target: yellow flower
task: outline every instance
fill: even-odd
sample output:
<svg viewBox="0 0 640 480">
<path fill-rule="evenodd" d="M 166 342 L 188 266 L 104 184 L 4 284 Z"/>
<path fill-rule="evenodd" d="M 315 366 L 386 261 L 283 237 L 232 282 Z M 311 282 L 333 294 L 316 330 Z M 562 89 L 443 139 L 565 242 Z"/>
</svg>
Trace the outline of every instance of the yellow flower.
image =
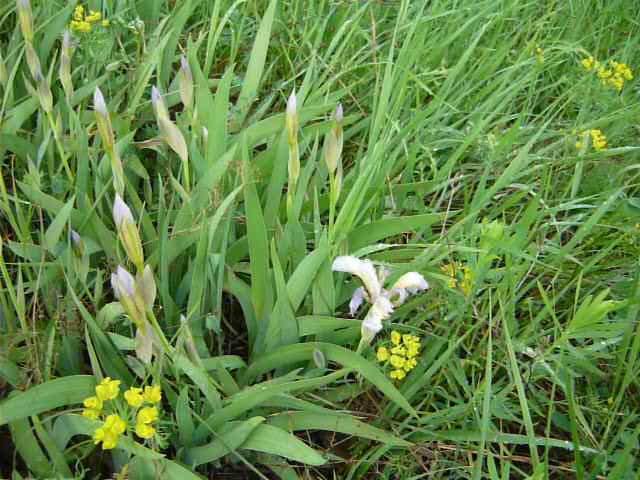
<svg viewBox="0 0 640 480">
<path fill-rule="evenodd" d="M 142 423 L 138 423 L 137 422 L 135 431 L 136 435 L 142 438 L 146 439 L 151 438 L 155 434 L 156 430 L 155 428 L 147 424 Z"/>
<path fill-rule="evenodd" d="M 405 361 L 404 370 L 407 372 L 411 371 L 417 364 L 417 360 L 414 358 L 410 358 Z"/>
<path fill-rule="evenodd" d="M 386 347 L 379 347 L 377 351 L 377 358 L 379 362 L 383 362 L 389 359 L 389 353 Z"/>
<path fill-rule="evenodd" d="M 403 343 L 408 346 L 411 345 L 420 343 L 420 341 L 419 337 L 412 335 L 408 334 L 404 334 L 402 338 L 403 338 Z"/>
<path fill-rule="evenodd" d="M 399 369 L 403 367 L 405 363 L 405 358 L 402 357 L 397 355 L 391 355 L 390 360 L 391 365 L 396 368 Z"/>
<path fill-rule="evenodd" d="M 412 358 L 418 356 L 420 351 L 420 345 L 418 344 L 413 344 L 407 347 L 407 356 L 408 358 Z"/>
<path fill-rule="evenodd" d="M 148 424 L 153 422 L 158 419 L 158 411 L 156 407 L 146 407 L 141 409 L 138 413 L 137 418 L 137 423 Z"/>
<path fill-rule="evenodd" d="M 84 15 L 84 7 L 81 5 L 77 5 L 74 10 L 73 19 L 79 22 L 83 21 Z"/>
<path fill-rule="evenodd" d="M 447 286 L 450 288 L 456 288 L 457 284 L 456 275 L 457 267 L 454 261 L 452 263 L 441 266 L 441 271 L 450 278 L 447 281 Z"/>
<path fill-rule="evenodd" d="M 126 424 L 117 414 L 112 414 L 107 417 L 103 425 L 95 430 L 93 436 L 93 440 L 96 445 L 102 442 L 102 450 L 112 449 L 116 447 L 119 438 L 126 429 Z"/>
<path fill-rule="evenodd" d="M 102 411 L 95 409 L 91 408 L 87 408 L 83 410 L 82 415 L 83 416 L 92 420 L 96 420 L 98 419 L 101 412 Z"/>
<path fill-rule="evenodd" d="M 124 397 L 129 405 L 136 408 L 140 406 L 144 403 L 144 398 L 142 394 L 142 388 L 132 387 L 124 393 Z"/>
<path fill-rule="evenodd" d="M 580 62 L 584 68 L 588 71 L 590 71 L 594 66 L 596 62 L 595 62 L 593 57 L 589 56 Z"/>
<path fill-rule="evenodd" d="M 102 17 L 101 12 L 92 11 L 91 10 L 89 15 L 85 17 L 85 21 L 91 23 L 93 23 L 99 21 Z"/>
<path fill-rule="evenodd" d="M 111 22 L 107 19 L 106 19 L 101 22 L 102 27 L 106 27 L 105 28 L 109 27 L 110 23 Z"/>
<path fill-rule="evenodd" d="M 401 341 L 401 337 L 400 333 L 394 330 L 394 331 L 391 332 L 391 340 L 394 345 L 399 345 Z"/>
<path fill-rule="evenodd" d="M 106 377 L 96 388 L 96 394 L 98 398 L 102 401 L 115 399 L 119 393 L 120 380 L 113 380 L 112 381 L 110 377 Z"/>
<path fill-rule="evenodd" d="M 160 402 L 162 398 L 162 394 L 161 389 L 159 385 L 153 386 L 147 386 L 145 387 L 143 396 L 145 401 L 152 404 L 155 404 Z"/>
<path fill-rule="evenodd" d="M 120 416 L 116 414 L 110 414 L 106 419 L 103 428 L 109 431 L 115 435 L 118 436 L 125 432 L 126 428 L 126 424 L 124 420 Z"/>
<path fill-rule="evenodd" d="M 396 346 L 391 349 L 391 354 L 397 355 L 400 356 L 405 356 L 406 354 L 406 348 L 403 346 L 400 345 Z"/>
<path fill-rule="evenodd" d="M 83 404 L 86 408 L 90 409 L 101 410 L 103 406 L 103 401 L 99 398 L 95 396 L 94 396 L 86 398 L 83 402 Z"/>
<path fill-rule="evenodd" d="M 406 377 L 406 373 L 404 370 L 400 369 L 396 370 L 391 371 L 389 375 L 391 379 L 394 379 L 401 380 Z"/>
<path fill-rule="evenodd" d="M 74 21 L 76 20 L 72 21 L 71 20 L 70 27 L 72 30 L 80 32 L 87 33 L 91 31 L 91 24 L 87 22 L 83 21 Z"/>
</svg>

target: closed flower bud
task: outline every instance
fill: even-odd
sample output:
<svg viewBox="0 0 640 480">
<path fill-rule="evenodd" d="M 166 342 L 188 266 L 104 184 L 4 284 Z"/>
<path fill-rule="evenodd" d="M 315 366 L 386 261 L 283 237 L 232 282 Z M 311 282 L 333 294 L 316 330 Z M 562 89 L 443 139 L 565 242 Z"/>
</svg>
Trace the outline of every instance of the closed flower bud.
<svg viewBox="0 0 640 480">
<path fill-rule="evenodd" d="M 190 110 L 193 106 L 194 89 L 193 82 L 193 78 L 189 63 L 183 55 L 181 58 L 181 68 L 179 72 L 179 91 L 181 100 L 186 109 Z"/>
<path fill-rule="evenodd" d="M 142 245 L 136 224 L 129 208 L 117 192 L 113 207 L 113 217 L 116 225 L 118 236 L 130 260 L 135 264 L 139 271 L 143 270 L 144 266 L 144 257 Z"/>
<path fill-rule="evenodd" d="M 27 42 L 25 45 L 25 50 L 27 61 L 32 78 L 37 81 L 38 76 L 42 77 L 41 65 L 37 54 L 31 43 Z"/>
<path fill-rule="evenodd" d="M 17 0 L 17 9 L 21 31 L 26 42 L 31 43 L 33 42 L 34 35 L 33 28 L 33 17 L 31 7 L 29 0 Z"/>
<path fill-rule="evenodd" d="M 70 233 L 71 243 L 74 254 L 80 257 L 84 256 L 85 250 L 85 246 L 84 242 L 79 234 L 75 230 L 71 230 Z"/>
<path fill-rule="evenodd" d="M 124 194 L 124 173 L 122 163 L 118 153 L 115 147 L 115 137 L 110 119 L 110 117 L 104 97 L 100 89 L 97 86 L 94 95 L 94 109 L 97 127 L 102 141 L 109 158 L 110 158 L 115 189 L 118 194 Z"/>
<path fill-rule="evenodd" d="M 297 101 L 295 90 L 294 90 L 288 99 L 285 117 L 285 121 L 289 146 L 289 158 L 288 169 L 290 189 L 294 190 L 300 174 L 300 163 L 298 149 L 298 142 L 297 138 L 299 125 L 298 124 Z"/>
<path fill-rule="evenodd" d="M 121 304 L 123 308 L 133 323 L 141 330 L 145 330 L 147 324 L 146 320 L 144 299 L 134 278 L 128 271 L 119 265 L 116 272 L 111 275 L 111 282 L 115 297 Z"/>
<path fill-rule="evenodd" d="M 68 99 L 73 95 L 73 87 L 71 75 L 71 59 L 73 52 L 71 41 L 71 35 L 69 30 L 65 30 L 63 37 L 61 52 L 59 72 L 59 77 L 66 95 Z"/>
<path fill-rule="evenodd" d="M 152 88 L 152 102 L 157 122 L 162 138 L 169 146 L 181 159 L 184 163 L 188 161 L 188 151 L 185 139 L 177 126 L 172 122 L 159 90 L 154 85 Z"/>
</svg>

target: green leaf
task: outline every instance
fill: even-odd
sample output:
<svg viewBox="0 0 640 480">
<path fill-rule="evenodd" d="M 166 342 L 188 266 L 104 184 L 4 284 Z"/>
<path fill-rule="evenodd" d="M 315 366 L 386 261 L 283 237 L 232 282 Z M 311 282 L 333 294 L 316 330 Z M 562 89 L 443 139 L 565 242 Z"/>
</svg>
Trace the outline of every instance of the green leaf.
<svg viewBox="0 0 640 480">
<path fill-rule="evenodd" d="M 271 0 L 262 20 L 255 39 L 244 78 L 237 104 L 238 114 L 236 121 L 237 125 L 242 125 L 252 103 L 257 94 L 266 59 L 277 0 Z"/>
<path fill-rule="evenodd" d="M 46 247 L 49 251 L 52 251 L 58 242 L 65 226 L 69 220 L 75 199 L 73 196 L 59 211 L 45 232 L 44 242 Z"/>
<path fill-rule="evenodd" d="M 322 430 L 342 433 L 381 442 L 391 446 L 404 447 L 411 447 L 411 443 L 395 436 L 390 433 L 362 422 L 349 415 L 343 414 L 332 414 L 309 412 L 285 412 L 280 414 L 268 417 L 268 423 L 288 431 L 311 430 Z"/>
<path fill-rule="evenodd" d="M 247 370 L 244 378 L 246 382 L 276 368 L 306 360 L 312 362 L 314 349 L 320 350 L 325 356 L 329 360 L 353 369 L 374 385 L 391 400 L 412 416 L 416 416 L 415 410 L 380 370 L 373 364 L 358 354 L 339 346 L 327 343 L 315 342 L 309 342 L 304 344 L 299 344 L 282 347 L 271 353 L 262 355 L 259 359 L 251 364 Z"/>
<path fill-rule="evenodd" d="M 318 271 L 328 256 L 329 252 L 328 245 L 323 245 L 306 256 L 300 263 L 287 282 L 287 288 L 291 304 L 294 311 L 297 310 L 306 296 Z"/>
<path fill-rule="evenodd" d="M 349 247 L 351 251 L 355 251 L 359 249 L 370 245 L 382 239 L 387 238 L 406 232 L 412 232 L 416 230 L 423 230 L 428 228 L 435 222 L 440 219 L 440 216 L 435 214 L 424 214 L 412 216 L 388 218 L 363 225 L 352 230 L 348 236 Z"/>
<path fill-rule="evenodd" d="M 251 433 L 265 420 L 264 417 L 254 417 L 250 419 L 242 422 L 228 422 L 220 431 L 216 433 L 216 439 L 205 445 L 192 448 L 185 450 L 185 462 L 195 467 L 207 463 L 212 462 L 241 447 Z"/>
<path fill-rule="evenodd" d="M 52 380 L 36 386 L 0 402 L 0 426 L 10 422 L 49 411 L 53 409 L 69 405 L 80 404 L 86 398 L 93 394 L 96 383 L 94 376 L 82 375 L 75 375 Z"/>
<path fill-rule="evenodd" d="M 260 424 L 252 433 L 242 447 L 242 449 L 252 450 L 260 452 L 272 454 L 305 464 L 317 466 L 325 464 L 325 460 L 320 453 L 305 444 L 296 437 L 289 433 L 279 428 L 270 425 Z"/>
</svg>

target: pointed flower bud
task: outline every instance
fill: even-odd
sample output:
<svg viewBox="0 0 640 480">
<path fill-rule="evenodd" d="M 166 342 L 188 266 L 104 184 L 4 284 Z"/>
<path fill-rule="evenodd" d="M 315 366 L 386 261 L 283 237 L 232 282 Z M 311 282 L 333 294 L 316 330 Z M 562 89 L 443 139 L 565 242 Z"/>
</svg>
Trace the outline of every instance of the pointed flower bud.
<svg viewBox="0 0 640 480">
<path fill-rule="evenodd" d="M 94 111 L 99 134 L 105 149 L 110 159 L 115 190 L 119 194 L 124 194 L 124 172 L 122 163 L 118 153 L 115 147 L 115 138 L 107 106 L 103 94 L 97 86 L 94 92 Z"/>
<path fill-rule="evenodd" d="M 74 253 L 79 257 L 83 256 L 85 252 L 85 246 L 84 242 L 78 232 L 72 229 L 71 228 L 70 233 L 71 245 Z"/>
<path fill-rule="evenodd" d="M 297 101 L 295 89 L 291 94 L 287 102 L 285 121 L 289 146 L 289 160 L 288 164 L 289 184 L 289 189 L 293 194 L 300 174 L 300 163 L 298 149 L 298 140 L 297 138 L 299 125 L 298 124 Z"/>
<path fill-rule="evenodd" d="M 129 207 L 123 200 L 121 196 L 117 193 L 116 193 L 112 211 L 115 224 L 117 228 L 120 228 L 123 223 L 126 222 L 134 223 L 134 218 Z"/>
<path fill-rule="evenodd" d="M 186 57 L 182 56 L 181 59 L 181 68 L 179 72 L 179 91 L 181 100 L 184 106 L 187 110 L 191 110 L 193 106 L 194 91 L 192 71 Z"/>
<path fill-rule="evenodd" d="M 131 320 L 138 328 L 144 331 L 147 325 L 144 300 L 134 277 L 122 266 L 118 266 L 116 272 L 111 275 L 111 284 L 116 298 L 121 304 L 123 308 Z"/>
<path fill-rule="evenodd" d="M 144 264 L 144 256 L 143 249 L 138 230 L 130 210 L 117 192 L 113 206 L 113 216 L 116 226 L 119 239 L 129 259 L 135 264 L 139 271 L 143 270 Z"/>
<path fill-rule="evenodd" d="M 19 20 L 21 30 L 24 38 L 27 43 L 32 43 L 34 38 L 33 25 L 33 18 L 31 6 L 29 0 L 17 0 L 16 4 Z"/>
<path fill-rule="evenodd" d="M 157 88 L 153 85 L 152 90 L 152 102 L 154 109 L 158 126 L 163 139 L 176 154 L 180 157 L 183 162 L 188 162 L 188 151 L 185 139 L 178 127 L 172 122 L 161 95 Z"/>
<path fill-rule="evenodd" d="M 61 52 L 59 72 L 59 77 L 68 100 L 73 94 L 73 87 L 71 75 L 71 59 L 73 52 L 70 30 L 66 29 L 63 35 L 63 38 Z"/>
</svg>

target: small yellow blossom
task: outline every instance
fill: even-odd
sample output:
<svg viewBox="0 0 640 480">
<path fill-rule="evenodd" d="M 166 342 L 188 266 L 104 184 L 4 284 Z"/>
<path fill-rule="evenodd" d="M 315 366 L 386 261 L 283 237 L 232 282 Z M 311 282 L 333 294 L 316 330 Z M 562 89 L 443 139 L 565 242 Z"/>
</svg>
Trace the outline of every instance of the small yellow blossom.
<svg viewBox="0 0 640 480">
<path fill-rule="evenodd" d="M 107 19 L 106 19 L 101 22 L 102 27 L 105 27 L 106 28 L 110 26 L 110 21 Z"/>
<path fill-rule="evenodd" d="M 146 386 L 144 390 L 143 396 L 145 401 L 152 404 L 156 404 L 160 402 L 162 398 L 162 394 L 161 389 L 159 385 L 153 386 Z"/>
<path fill-rule="evenodd" d="M 103 406 L 103 401 L 99 398 L 95 396 L 94 396 L 86 398 L 83 402 L 83 405 L 87 408 L 89 408 L 97 410 L 101 410 Z"/>
<path fill-rule="evenodd" d="M 405 358 L 401 356 L 397 355 L 391 355 L 390 360 L 391 365 L 396 368 L 398 368 L 398 369 L 403 367 L 405 363 Z"/>
<path fill-rule="evenodd" d="M 598 129 L 592 129 L 581 132 L 580 135 L 582 137 L 590 136 L 591 143 L 595 151 L 601 151 L 607 148 L 608 144 L 606 136 Z M 577 141 L 576 144 L 576 148 L 580 150 L 584 145 L 583 141 Z"/>
<path fill-rule="evenodd" d="M 377 351 L 377 358 L 379 362 L 385 362 L 389 357 L 389 352 L 387 348 L 385 347 L 379 347 Z"/>
<path fill-rule="evenodd" d="M 82 412 L 82 416 L 92 420 L 96 420 L 99 418 L 101 411 L 96 409 L 89 408 L 85 408 Z"/>
<path fill-rule="evenodd" d="M 401 356 L 405 356 L 406 354 L 406 347 L 401 345 L 399 345 L 393 347 L 390 352 L 393 354 Z"/>
<path fill-rule="evenodd" d="M 400 333 L 396 331 L 392 331 L 391 334 L 391 340 L 394 345 L 399 345 L 401 341 L 401 335 Z"/>
<path fill-rule="evenodd" d="M 93 436 L 93 440 L 96 445 L 102 442 L 102 447 L 104 450 L 116 448 L 119 437 L 126 431 L 126 424 L 122 418 L 115 414 L 112 414 L 107 417 L 103 425 L 95 430 Z"/>
<path fill-rule="evenodd" d="M 406 373 L 405 371 L 401 369 L 396 369 L 398 370 L 392 370 L 389 375 L 391 379 L 401 380 L 406 377 Z"/>
<path fill-rule="evenodd" d="M 78 21 L 75 20 L 71 21 L 70 26 L 71 30 L 80 32 L 85 33 L 87 33 L 91 31 L 91 25 L 89 22 L 83 21 Z"/>
<path fill-rule="evenodd" d="M 407 347 L 407 357 L 409 358 L 417 357 L 420 351 L 420 345 L 418 344 L 412 344 Z"/>
<path fill-rule="evenodd" d="M 141 409 L 138 413 L 137 418 L 137 423 L 148 424 L 153 422 L 158 419 L 158 411 L 156 407 L 146 407 Z"/>
<path fill-rule="evenodd" d="M 594 60 L 593 56 L 588 56 L 590 57 L 585 58 L 580 62 L 584 68 L 588 71 L 592 70 L 593 68 L 598 66 L 598 62 Z"/>
<path fill-rule="evenodd" d="M 142 392 L 143 392 L 142 388 L 132 387 L 124 393 L 124 397 L 128 404 L 133 407 L 136 408 L 140 406 L 144 403 L 144 398 Z"/>
<path fill-rule="evenodd" d="M 410 358 L 405 361 L 404 370 L 407 372 L 411 371 L 417 364 L 417 360 L 414 358 Z"/>
<path fill-rule="evenodd" d="M 73 18 L 77 21 L 83 21 L 84 17 L 84 7 L 81 5 L 77 5 L 74 10 Z"/>
<path fill-rule="evenodd" d="M 101 12 L 91 11 L 90 10 L 90 14 L 85 17 L 85 21 L 90 23 L 94 23 L 98 21 L 102 18 Z"/>
<path fill-rule="evenodd" d="M 136 426 L 135 431 L 136 435 L 142 438 L 147 439 L 153 437 L 156 431 L 156 429 L 150 425 L 142 423 L 137 423 Z"/>
<path fill-rule="evenodd" d="M 95 389 L 97 398 L 102 401 L 115 399 L 119 393 L 120 380 L 113 380 L 112 381 L 110 377 L 106 377 Z"/>
</svg>

